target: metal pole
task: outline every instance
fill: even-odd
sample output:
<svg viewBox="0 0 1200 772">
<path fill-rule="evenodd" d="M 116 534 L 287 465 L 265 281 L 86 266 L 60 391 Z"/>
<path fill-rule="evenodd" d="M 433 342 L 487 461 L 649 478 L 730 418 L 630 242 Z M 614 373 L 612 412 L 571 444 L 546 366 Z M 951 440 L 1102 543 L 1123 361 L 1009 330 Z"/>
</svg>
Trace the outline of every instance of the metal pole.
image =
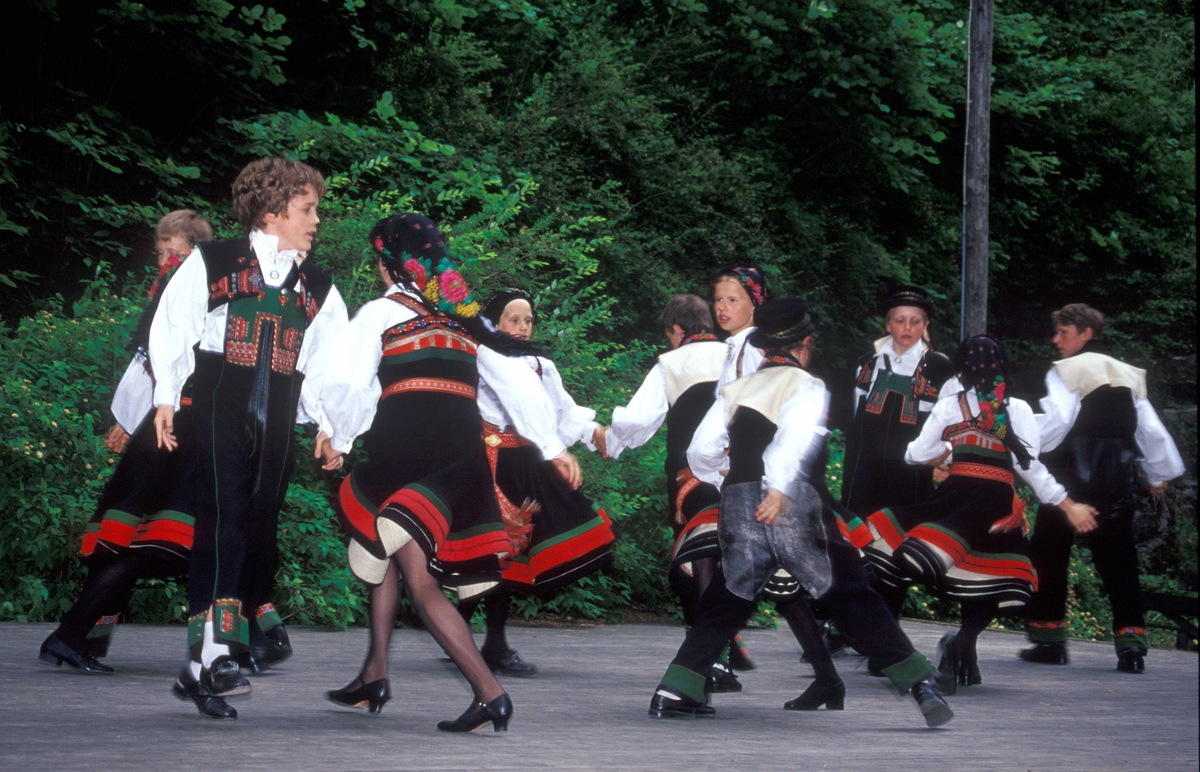
<svg viewBox="0 0 1200 772">
<path fill-rule="evenodd" d="M 993 32 L 993 0 L 970 0 L 967 106 L 967 115 L 964 156 L 962 292 L 961 335 L 963 339 L 986 332 L 988 289 L 988 231 L 990 139 L 990 86 Z"/>
</svg>

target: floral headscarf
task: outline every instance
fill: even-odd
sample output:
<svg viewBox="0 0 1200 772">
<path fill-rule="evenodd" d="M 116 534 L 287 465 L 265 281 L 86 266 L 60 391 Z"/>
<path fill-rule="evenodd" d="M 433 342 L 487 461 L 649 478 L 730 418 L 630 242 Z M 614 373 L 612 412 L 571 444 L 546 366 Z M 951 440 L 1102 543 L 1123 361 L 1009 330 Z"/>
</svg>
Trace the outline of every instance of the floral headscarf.
<svg viewBox="0 0 1200 772">
<path fill-rule="evenodd" d="M 987 336 L 980 335 L 971 338 L 960 344 L 955 356 L 955 363 L 959 370 L 959 376 L 965 388 L 975 388 L 979 403 L 981 428 L 1002 440 L 1005 445 L 1016 457 L 1022 469 L 1028 469 L 1033 459 L 1024 443 L 1012 427 L 1007 410 L 1008 400 L 1006 393 L 1007 352 L 1002 343 Z"/>
<path fill-rule="evenodd" d="M 385 218 L 377 222 L 369 236 L 369 240 L 395 280 L 411 282 L 433 306 L 444 312 L 466 317 L 479 315 L 480 307 L 463 278 L 447 255 L 444 237 L 434 221 L 422 214 L 406 213 Z"/>
<path fill-rule="evenodd" d="M 756 308 L 771 300 L 771 294 L 767 286 L 765 275 L 759 268 L 752 266 L 726 266 L 717 273 L 717 281 L 727 277 L 737 281 L 745 290 L 749 296 L 754 307 Z"/>
</svg>

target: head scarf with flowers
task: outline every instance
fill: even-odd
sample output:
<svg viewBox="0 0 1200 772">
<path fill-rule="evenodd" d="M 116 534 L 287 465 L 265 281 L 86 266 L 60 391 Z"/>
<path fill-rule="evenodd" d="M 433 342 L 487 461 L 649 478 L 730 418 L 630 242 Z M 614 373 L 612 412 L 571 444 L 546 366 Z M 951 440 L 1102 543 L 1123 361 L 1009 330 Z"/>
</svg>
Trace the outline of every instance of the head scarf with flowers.
<svg viewBox="0 0 1200 772">
<path fill-rule="evenodd" d="M 747 293 L 754 307 L 757 308 L 770 301 L 772 296 L 768 288 L 765 276 L 761 269 L 753 266 L 734 266 L 730 265 L 721 269 L 714 280 L 714 284 L 724 279 L 731 279 L 739 283 Z"/>
<path fill-rule="evenodd" d="M 959 377 L 965 389 L 975 388 L 980 410 L 980 428 L 1000 439 L 1015 456 L 1023 469 L 1028 469 L 1033 459 L 1024 443 L 1012 427 L 1007 408 L 1008 402 L 1006 378 L 1008 362 L 1007 351 L 1001 342 L 980 334 L 961 343 L 955 355 L 955 363 L 959 371 Z"/>
<path fill-rule="evenodd" d="M 373 227 L 368 239 L 394 281 L 411 283 L 426 299 L 432 307 L 447 313 L 470 318 L 478 315 L 480 308 L 464 279 L 449 258 L 445 246 L 445 238 L 433 220 L 422 214 L 406 213 L 382 218 Z"/>
</svg>

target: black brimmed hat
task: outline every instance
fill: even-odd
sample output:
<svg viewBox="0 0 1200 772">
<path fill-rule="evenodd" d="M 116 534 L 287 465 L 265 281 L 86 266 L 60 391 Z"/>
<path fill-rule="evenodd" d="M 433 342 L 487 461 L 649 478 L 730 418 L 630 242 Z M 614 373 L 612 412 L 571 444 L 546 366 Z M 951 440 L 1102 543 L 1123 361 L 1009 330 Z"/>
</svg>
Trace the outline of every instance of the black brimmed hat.
<svg viewBox="0 0 1200 772">
<path fill-rule="evenodd" d="M 918 285 L 897 285 L 890 288 L 879 305 L 877 312 L 881 315 L 886 315 L 891 309 L 902 306 L 909 306 L 921 308 L 929 315 L 933 314 L 934 309 L 926 290 Z"/>
<path fill-rule="evenodd" d="M 748 336 L 749 345 L 763 349 L 775 349 L 784 348 L 797 344 L 815 333 L 817 319 L 809 310 L 807 302 L 801 298 L 783 298 L 776 300 L 768 301 L 755 310 L 754 318 L 757 329 Z"/>
</svg>

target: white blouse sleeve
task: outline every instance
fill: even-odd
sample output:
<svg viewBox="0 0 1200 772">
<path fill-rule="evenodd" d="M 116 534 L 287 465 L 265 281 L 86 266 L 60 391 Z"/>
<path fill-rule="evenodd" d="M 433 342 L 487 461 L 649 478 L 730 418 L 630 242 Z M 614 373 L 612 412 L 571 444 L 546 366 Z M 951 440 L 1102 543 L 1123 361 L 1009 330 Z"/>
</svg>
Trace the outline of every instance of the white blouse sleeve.
<svg viewBox="0 0 1200 772">
<path fill-rule="evenodd" d="M 1137 428 L 1135 434 L 1135 440 L 1142 454 L 1141 465 L 1148 484 L 1153 487 L 1158 487 L 1184 474 L 1185 466 L 1175 443 L 1148 400 L 1144 398 L 1134 398 L 1137 412 Z"/>
<path fill-rule="evenodd" d="M 909 444 L 905 456 L 906 463 L 913 465 L 927 464 L 943 456 L 951 447 L 950 443 L 944 441 L 942 437 L 945 427 L 962 420 L 962 413 L 957 399 L 941 399 L 935 404 L 918 437 Z"/>
<path fill-rule="evenodd" d="M 370 429 L 382 391 L 377 372 L 382 358 L 382 333 L 392 325 L 416 317 L 411 311 L 385 299 L 368 302 L 343 329 L 325 362 L 325 373 L 320 378 L 319 407 L 315 408 L 329 423 L 333 449 L 345 453 L 352 448 L 354 439 Z"/>
<path fill-rule="evenodd" d="M 153 410 L 154 381 L 147 370 L 147 359 L 140 350 L 132 359 L 116 389 L 112 403 L 111 410 L 116 420 L 127 433 L 133 434 L 141 424 L 149 411 Z"/>
<path fill-rule="evenodd" d="M 567 448 L 580 440 L 592 451 L 596 450 L 591 438 L 598 425 L 595 421 L 596 410 L 578 405 L 564 387 L 561 375 L 552 361 L 539 358 L 543 368 L 542 384 L 547 394 L 555 406 L 558 420 L 558 432 L 560 440 Z"/>
<path fill-rule="evenodd" d="M 348 325 L 347 308 L 336 286 L 332 285 L 323 304 L 306 331 L 296 369 L 306 375 L 302 384 L 296 423 L 316 423 L 321 431 L 332 438 L 332 427 L 323 409 L 320 398 L 323 380 L 331 370 L 330 359 Z"/>
<path fill-rule="evenodd" d="M 477 360 L 480 378 L 484 379 L 497 395 L 518 434 L 532 442 L 541 451 L 543 459 L 550 460 L 562 454 L 567 449 L 558 434 L 557 417 L 554 406 L 540 379 L 525 362 L 518 358 L 506 357 L 485 346 L 479 346 Z"/>
<path fill-rule="evenodd" d="M 154 406 L 171 405 L 178 411 L 182 387 L 195 368 L 193 347 L 199 342 L 204 328 L 209 296 L 206 267 L 200 251 L 197 247 L 176 271 L 163 292 L 151 326 L 149 341 L 150 359 L 155 380 Z"/>
<path fill-rule="evenodd" d="M 649 441 L 664 422 L 669 409 L 664 371 L 661 363 L 656 363 L 626 407 L 614 407 L 611 424 L 606 433 L 607 452 L 610 457 L 616 460 L 624 449 L 639 447 Z"/>
<path fill-rule="evenodd" d="M 727 452 L 729 437 L 725 421 L 725 403 L 723 397 L 718 397 L 698 426 L 687 450 L 687 458 L 691 472 L 699 480 L 712 484 L 718 488 L 722 487 L 724 479 L 720 472 L 729 468 L 729 462 Z"/>
<path fill-rule="evenodd" d="M 1049 452 L 1058 447 L 1073 426 L 1080 412 L 1081 400 L 1078 392 L 1069 390 L 1056 369 L 1051 368 L 1046 377 L 1047 395 L 1039 401 L 1043 412 L 1036 417 L 1039 441 L 1041 452 Z"/>
<path fill-rule="evenodd" d="M 764 471 L 763 484 L 794 498 L 793 484 L 801 477 L 801 465 L 823 423 L 827 412 L 828 396 L 821 380 L 814 379 L 805 382 L 784 405 L 777 419 L 777 429 L 774 437 L 763 453 Z"/>
<path fill-rule="evenodd" d="M 1029 484 L 1040 502 L 1057 505 L 1067 498 L 1068 492 L 1053 476 L 1038 458 L 1041 452 L 1038 430 L 1038 424 L 1032 410 L 1025 401 L 1013 398 L 1009 400 L 1008 413 L 1012 428 L 1024 442 L 1033 459 L 1028 470 L 1022 469 L 1015 455 L 1012 456 L 1013 467 L 1016 473 Z"/>
</svg>

